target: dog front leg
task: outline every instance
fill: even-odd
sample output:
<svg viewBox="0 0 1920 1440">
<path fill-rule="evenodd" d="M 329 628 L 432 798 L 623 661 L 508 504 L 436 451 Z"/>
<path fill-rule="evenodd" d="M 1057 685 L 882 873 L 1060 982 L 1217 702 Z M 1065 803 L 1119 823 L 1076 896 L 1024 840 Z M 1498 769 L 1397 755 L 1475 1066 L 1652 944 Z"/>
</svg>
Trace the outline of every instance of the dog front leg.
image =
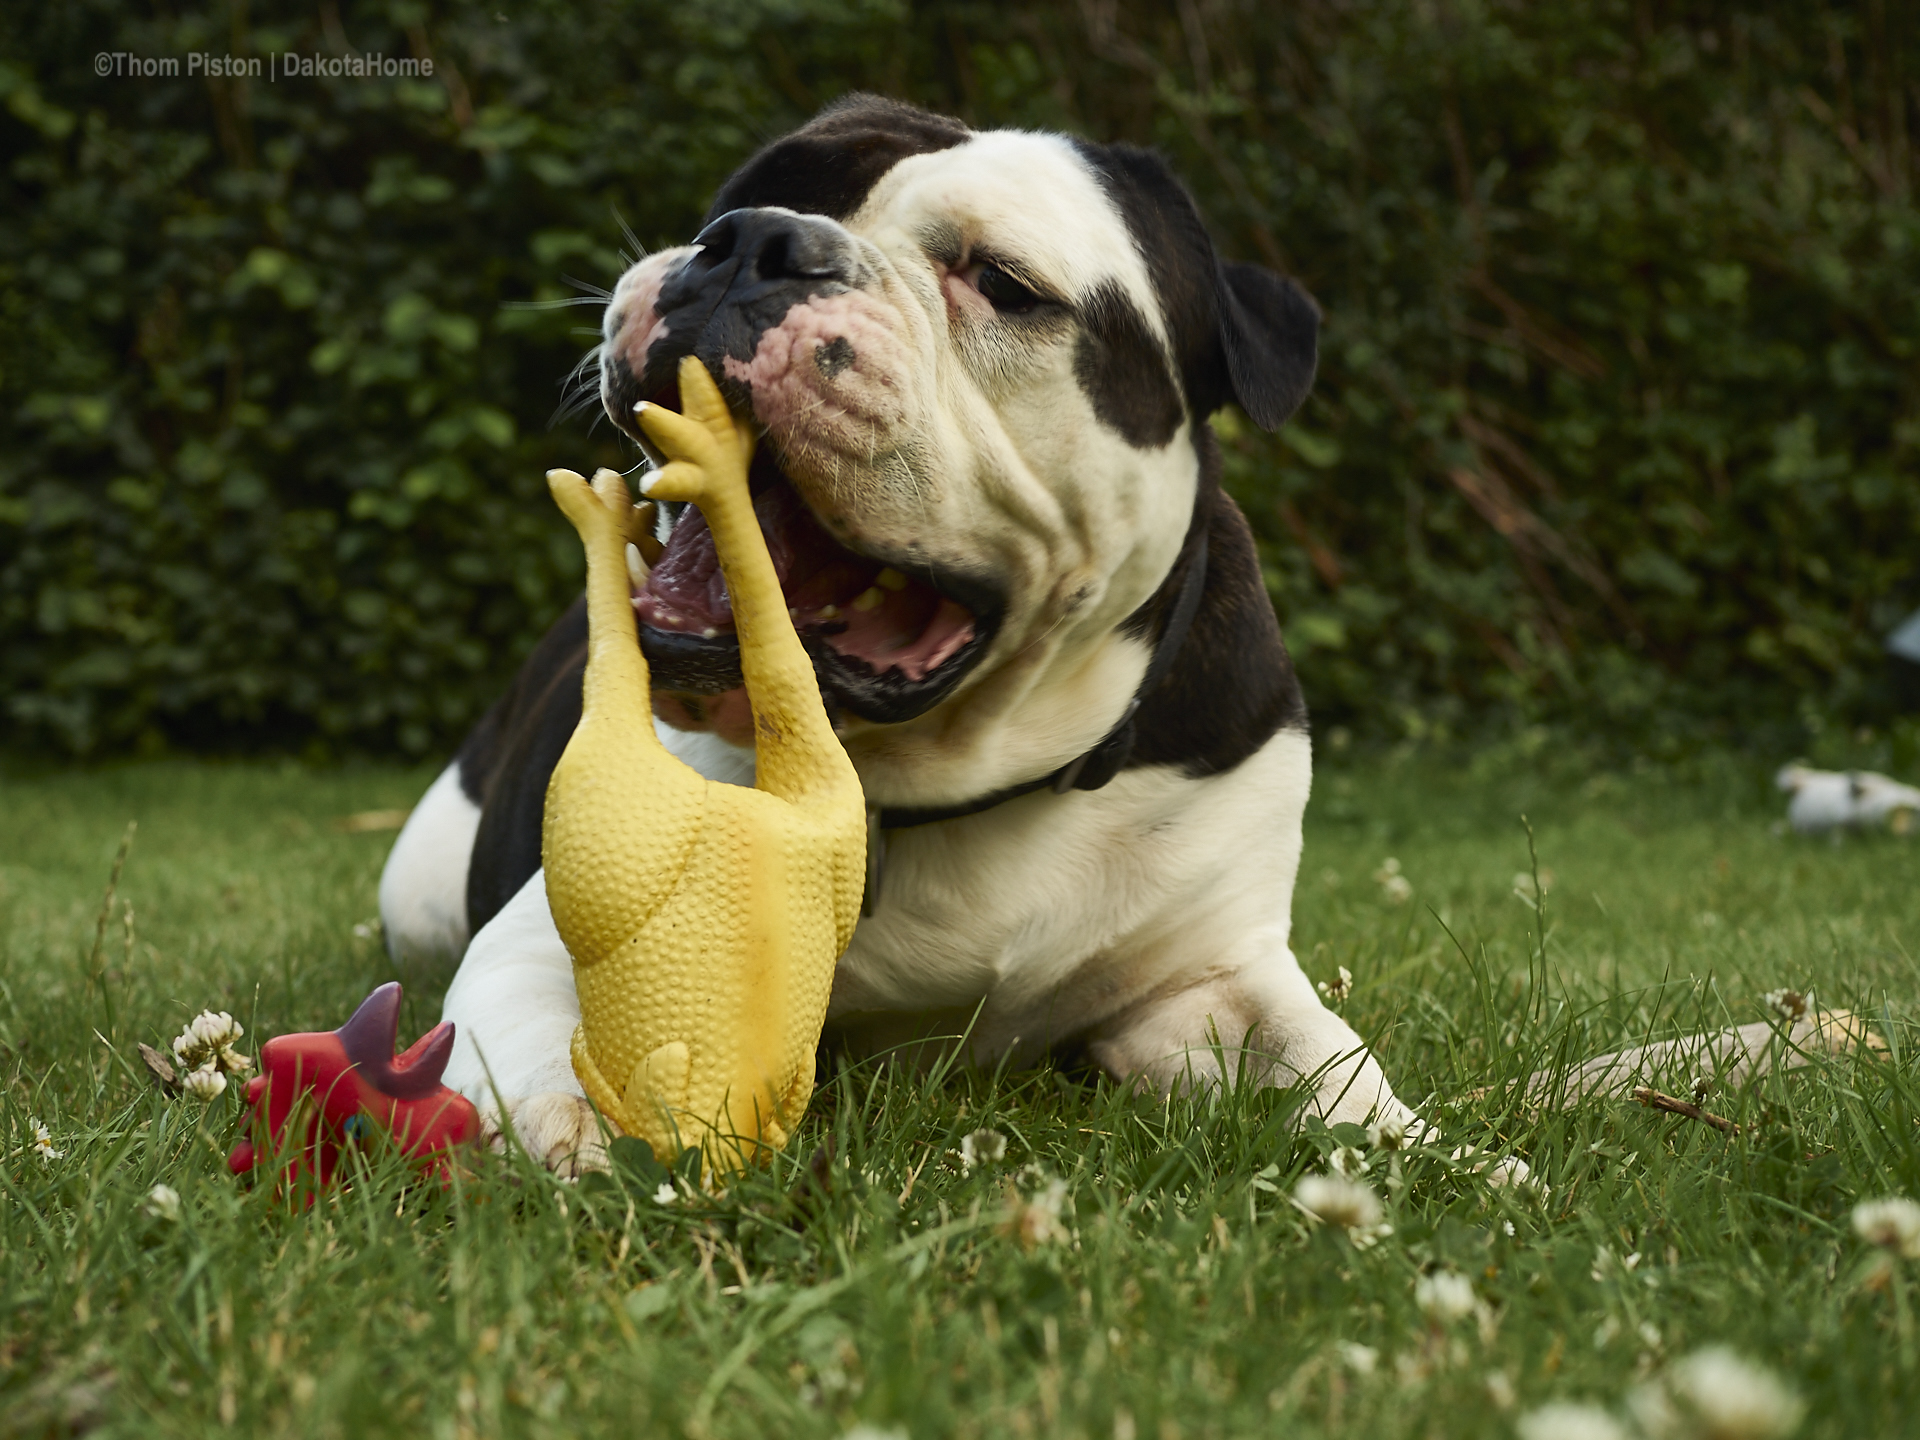
<svg viewBox="0 0 1920 1440">
<path fill-rule="evenodd" d="M 540 870 L 473 939 L 445 999 L 442 1018 L 456 1024 L 456 1043 L 443 1081 L 478 1105 L 496 1149 L 510 1130 L 528 1153 L 565 1176 L 607 1167 L 602 1120 L 587 1101 L 572 1067 L 569 1047 L 580 1016 L 570 957 L 554 925 Z"/>
<path fill-rule="evenodd" d="M 1378 1063 L 1352 1028 L 1324 1005 L 1284 944 L 1276 955 L 1256 965 L 1229 972 L 1216 972 L 1180 990 L 1156 992 L 1096 1029 L 1089 1044 L 1094 1059 L 1116 1077 L 1138 1079 L 1164 1093 L 1195 1083 L 1209 1085 L 1243 1074 L 1264 1084 L 1283 1086 L 1306 1081 L 1313 1087 L 1312 1110 L 1329 1123 L 1393 1120 L 1413 1126 L 1417 1117 L 1394 1093 Z"/>
</svg>

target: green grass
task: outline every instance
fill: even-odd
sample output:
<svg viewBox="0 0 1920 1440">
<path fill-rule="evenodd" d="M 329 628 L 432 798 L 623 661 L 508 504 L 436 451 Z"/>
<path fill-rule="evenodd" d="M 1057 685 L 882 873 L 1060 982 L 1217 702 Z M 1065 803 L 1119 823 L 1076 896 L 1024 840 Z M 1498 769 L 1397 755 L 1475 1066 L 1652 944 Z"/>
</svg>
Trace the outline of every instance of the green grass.
<svg viewBox="0 0 1920 1440">
<path fill-rule="evenodd" d="M 1525 1411 L 1559 1398 L 1611 1406 L 1699 1346 L 1724 1343 L 1774 1369 L 1809 1403 L 1803 1436 L 1913 1434 L 1919 1358 L 1907 1271 L 1878 1280 L 1847 1219 L 1858 1198 L 1920 1191 L 1911 1015 L 1920 983 L 1920 849 L 1893 840 L 1809 841 L 1769 832 L 1778 807 L 1759 773 L 1727 760 L 1693 776 L 1549 774 L 1551 756 L 1509 752 L 1468 764 L 1374 760 L 1320 775 L 1296 907 L 1296 947 L 1316 980 L 1352 970 L 1351 1016 L 1409 1099 L 1430 1095 L 1450 1138 L 1524 1154 L 1550 1186 L 1544 1197 L 1491 1189 L 1439 1149 L 1406 1156 L 1388 1238 L 1368 1250 L 1307 1222 L 1288 1197 L 1333 1139 L 1294 1125 L 1298 1096 L 1240 1090 L 1165 1103 L 1081 1076 L 845 1072 L 819 1096 L 791 1157 L 717 1201 L 660 1206 L 644 1179 L 567 1187 L 517 1157 L 488 1158 L 450 1188 L 406 1187 L 399 1163 L 373 1154 L 352 1185 L 305 1214 L 233 1182 L 222 1165 L 240 1113 L 233 1092 L 209 1108 L 161 1099 L 128 1065 L 135 1041 L 163 1044 L 199 1008 L 229 1008 L 260 1036 L 335 1026 L 389 970 L 368 921 L 388 836 L 341 833 L 337 816 L 409 802 L 427 772 L 163 764 L 0 780 L 0 1434 L 587 1435 L 840 1436 L 858 1422 L 930 1436 L 1504 1435 Z M 1712 1102 L 1746 1127 L 1738 1139 L 1614 1100 L 1544 1115 L 1468 1093 L 1531 1068 L 1680 1030 L 1760 1018 L 1762 992 L 1788 985 L 1875 1015 L 1895 1055 L 1825 1063 Z M 1470 1276 L 1487 1316 L 1430 1328 L 1415 1305 L 1415 1281 L 1435 1268 Z M 1065 1183 L 1064 1237 L 1023 1246 L 1009 1215 L 1055 1177 Z M 140 822 L 96 968 L 91 956 L 106 878 L 127 820 Z M 1523 812 L 1554 879 L 1542 917 L 1513 890 L 1529 863 Z M 950 1153 L 981 1126 L 1009 1137 L 1007 1159 L 965 1174 Z M 184 1197 L 177 1222 L 144 1215 L 141 1199 L 162 1180 Z M 1416 891 L 1396 906 L 1371 876 L 1391 854 Z M 439 994 L 414 988 L 406 1037 L 436 1017 Z M 40 1157 L 28 1120 L 45 1121 L 63 1157 Z M 830 1134 L 834 1159 L 815 1184 L 805 1161 Z M 1342 1341 L 1379 1352 L 1368 1375 Z"/>
</svg>

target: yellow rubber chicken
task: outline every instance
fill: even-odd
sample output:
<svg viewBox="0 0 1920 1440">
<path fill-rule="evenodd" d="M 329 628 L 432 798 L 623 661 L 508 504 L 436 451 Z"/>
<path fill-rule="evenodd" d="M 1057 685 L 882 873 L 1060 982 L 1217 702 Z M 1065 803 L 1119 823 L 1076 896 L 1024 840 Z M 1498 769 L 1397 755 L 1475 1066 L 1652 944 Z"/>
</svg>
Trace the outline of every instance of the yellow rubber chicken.
<svg viewBox="0 0 1920 1440">
<path fill-rule="evenodd" d="M 650 498 L 696 503 L 710 527 L 729 592 L 756 732 L 756 788 L 710 782 L 666 751 L 653 729 L 648 667 L 638 645 L 625 552 L 633 513 L 622 477 L 602 469 L 591 484 L 569 470 L 549 472 L 549 486 L 586 546 L 589 635 L 582 718 L 548 785 L 543 828 L 545 880 L 553 917 L 572 959 L 583 1018 L 572 1042 L 572 1063 L 588 1097 L 625 1132 L 648 1140 L 664 1159 L 699 1145 L 710 1175 L 739 1169 L 783 1146 L 808 1100 L 833 971 L 858 919 L 865 872 L 865 805 L 857 777 L 826 716 L 810 659 L 797 637 L 746 484 L 754 434 L 734 420 L 705 367 L 689 356 L 679 370 L 684 414 L 643 406 L 639 423 L 670 462 L 642 483 Z"/>
</svg>

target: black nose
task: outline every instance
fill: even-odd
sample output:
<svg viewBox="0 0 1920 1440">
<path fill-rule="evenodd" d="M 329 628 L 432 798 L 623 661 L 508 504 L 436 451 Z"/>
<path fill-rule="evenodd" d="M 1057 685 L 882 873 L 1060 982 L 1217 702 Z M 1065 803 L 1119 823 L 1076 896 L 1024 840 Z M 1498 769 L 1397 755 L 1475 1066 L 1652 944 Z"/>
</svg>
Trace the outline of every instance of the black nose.
<svg viewBox="0 0 1920 1440">
<path fill-rule="evenodd" d="M 846 232 L 833 222 L 780 209 L 734 209 L 710 223 L 695 239 L 701 251 L 688 262 L 687 271 L 700 276 L 733 263 L 732 289 L 760 282 L 819 280 L 846 282 L 851 279 Z"/>
</svg>

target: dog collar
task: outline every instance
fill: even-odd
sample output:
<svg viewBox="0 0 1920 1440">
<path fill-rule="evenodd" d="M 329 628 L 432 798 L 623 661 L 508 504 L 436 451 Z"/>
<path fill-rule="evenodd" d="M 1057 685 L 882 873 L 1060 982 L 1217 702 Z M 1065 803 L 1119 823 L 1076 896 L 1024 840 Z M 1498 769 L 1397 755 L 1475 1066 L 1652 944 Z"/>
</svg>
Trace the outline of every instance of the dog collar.
<svg viewBox="0 0 1920 1440">
<path fill-rule="evenodd" d="M 1196 616 L 1205 583 L 1208 557 L 1208 536 L 1203 527 L 1173 608 L 1160 633 L 1145 675 L 1118 721 L 1099 742 L 1050 773 L 953 806 L 928 808 L 872 807 L 869 811 L 869 894 L 877 892 L 879 859 L 884 847 L 882 832 L 926 825 L 977 814 L 1012 799 L 1047 788 L 1060 795 L 1072 790 L 1098 790 L 1123 769 L 1136 741 L 1135 717 L 1145 698 L 1164 680 Z"/>
</svg>

